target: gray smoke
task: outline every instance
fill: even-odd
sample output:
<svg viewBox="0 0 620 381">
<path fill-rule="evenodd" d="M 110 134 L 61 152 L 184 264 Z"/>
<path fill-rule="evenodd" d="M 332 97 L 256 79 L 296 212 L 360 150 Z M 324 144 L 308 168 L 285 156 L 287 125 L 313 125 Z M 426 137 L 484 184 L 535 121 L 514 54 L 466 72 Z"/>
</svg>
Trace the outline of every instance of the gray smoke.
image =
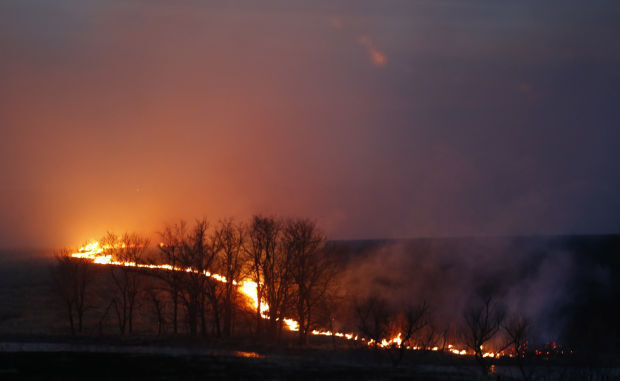
<svg viewBox="0 0 620 381">
<path fill-rule="evenodd" d="M 559 340 L 564 323 L 561 311 L 570 300 L 576 277 L 576 267 L 573 253 L 553 247 L 544 239 L 493 238 L 467 239 L 424 239 L 400 241 L 391 241 L 369 248 L 351 259 L 342 278 L 343 288 L 350 297 L 361 298 L 378 294 L 395 307 L 426 302 L 430 304 L 434 323 L 441 327 L 451 329 L 462 324 L 464 311 L 482 298 L 489 296 L 501 304 L 508 316 L 520 315 L 529 318 L 533 324 L 533 341 L 542 343 Z"/>
</svg>

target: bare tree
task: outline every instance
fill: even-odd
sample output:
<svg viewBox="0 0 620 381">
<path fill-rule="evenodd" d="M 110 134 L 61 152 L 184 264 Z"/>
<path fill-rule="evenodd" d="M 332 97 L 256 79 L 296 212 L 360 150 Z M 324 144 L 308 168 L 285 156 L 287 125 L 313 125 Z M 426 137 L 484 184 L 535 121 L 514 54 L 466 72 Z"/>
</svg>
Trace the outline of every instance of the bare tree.
<svg viewBox="0 0 620 381">
<path fill-rule="evenodd" d="M 503 309 L 490 297 L 484 300 L 481 304 L 470 307 L 464 314 L 464 318 L 467 329 L 465 333 L 465 342 L 468 347 L 474 351 L 475 358 L 483 370 L 485 374 L 489 373 L 491 364 L 483 355 L 483 347 L 488 342 L 497 334 L 501 327 L 505 315 Z"/>
<path fill-rule="evenodd" d="M 206 335 L 207 307 L 210 309 L 213 324 L 212 326 L 214 335 L 221 338 L 222 332 L 222 320 L 223 300 L 225 287 L 217 280 L 209 277 L 210 278 L 205 279 L 205 295 L 209 304 L 208 307 L 203 300 L 201 315 L 202 332 Z"/>
<path fill-rule="evenodd" d="M 262 269 L 264 280 L 264 286 L 266 301 L 269 307 L 268 311 L 270 327 L 271 332 L 276 338 L 280 337 L 282 331 L 285 313 L 289 307 L 292 284 L 291 263 L 291 252 L 285 249 L 282 241 L 281 222 L 278 223 L 279 228 L 274 243 L 273 250 L 267 250 L 264 261 L 262 265 Z"/>
<path fill-rule="evenodd" d="M 319 230 L 314 222 L 306 219 L 295 219 L 287 222 L 283 231 L 283 244 L 290 261 L 290 271 L 294 288 L 291 296 L 296 317 L 299 324 L 299 340 L 301 345 L 307 343 L 308 335 L 312 328 L 314 310 L 326 294 L 334 278 L 336 267 L 330 251 L 325 248 L 325 237 Z"/>
<path fill-rule="evenodd" d="M 226 278 L 226 282 L 223 286 L 223 331 L 225 336 L 231 336 L 233 329 L 233 322 L 238 293 L 236 285 L 233 282 L 241 278 L 244 263 L 242 258 L 245 235 L 245 230 L 243 225 L 234 223 L 230 220 L 225 221 L 221 221 L 214 233 L 213 242 L 214 249 L 216 253 L 216 268 Z"/>
<path fill-rule="evenodd" d="M 527 353 L 528 345 L 528 338 L 531 326 L 529 321 L 527 318 L 520 316 L 516 316 L 509 320 L 503 327 L 504 330 L 508 338 L 508 342 L 506 343 L 506 347 L 509 347 L 513 350 L 516 360 L 518 366 L 524 381 L 528 381 L 532 378 L 532 374 L 526 371 L 524 361 Z"/>
<path fill-rule="evenodd" d="M 187 233 L 187 229 L 185 221 L 181 221 L 172 225 L 166 225 L 161 233 L 159 233 L 161 241 L 159 247 L 163 261 L 170 266 L 172 271 L 162 271 L 157 273 L 160 278 L 166 283 L 168 292 L 172 302 L 172 319 L 173 333 L 178 335 L 178 322 L 180 298 L 182 283 L 182 278 L 184 275 L 181 271 L 177 271 L 180 266 L 180 257 L 183 250 Z"/>
<path fill-rule="evenodd" d="M 150 283 L 146 288 L 146 292 L 149 300 L 151 304 L 151 308 L 157 320 L 157 334 L 160 335 L 164 332 L 164 329 L 167 323 L 165 314 L 166 306 L 165 296 L 163 294 L 163 290 L 155 285 L 154 283 Z"/>
<path fill-rule="evenodd" d="M 400 343 L 393 344 L 390 353 L 395 352 L 395 355 L 391 355 L 394 366 L 398 365 L 404 357 L 406 348 L 414 346 L 413 340 L 419 332 L 429 325 L 429 306 L 425 301 L 418 305 L 409 305 L 401 312 L 397 314 L 390 325 L 390 330 L 393 335 L 400 334 Z M 425 350 L 431 342 L 434 330 L 426 330 L 432 336 L 421 336 L 420 344 Z"/>
<path fill-rule="evenodd" d="M 264 299 L 269 306 L 269 316 L 272 333 L 276 334 L 278 321 L 282 322 L 280 318 L 288 292 L 288 288 L 290 284 L 289 269 L 289 259 L 282 249 L 280 240 L 282 228 L 281 223 L 272 217 L 254 216 L 249 228 L 248 241 L 246 252 L 252 267 L 250 274 L 252 279 L 257 285 L 257 298 L 256 315 L 257 333 L 261 333 L 261 304 Z"/>
<path fill-rule="evenodd" d="M 439 331 L 433 324 L 429 323 L 415 334 L 412 341 L 416 343 L 416 346 L 426 351 L 431 350 L 436 346 L 438 351 L 441 345 L 442 351 L 445 347 L 445 340 L 443 335 L 447 331 Z"/>
<path fill-rule="evenodd" d="M 207 234 L 208 226 L 206 219 L 197 220 L 193 228 L 183 242 L 183 248 L 179 256 L 179 262 L 183 268 L 187 269 L 186 273 L 182 279 L 183 282 L 181 295 L 185 308 L 191 336 L 196 336 L 198 333 L 199 322 L 202 329 L 202 333 L 206 335 L 206 309 L 207 283 L 210 279 L 205 276 L 205 272 L 212 266 L 214 256 L 212 249 L 209 243 Z"/>
<path fill-rule="evenodd" d="M 88 307 L 87 301 L 94 274 L 92 270 L 92 265 L 86 260 L 71 257 L 68 250 L 64 249 L 55 254 L 55 263 L 51 270 L 52 288 L 55 293 L 63 305 L 67 316 L 72 335 L 82 332 L 84 312 Z"/>
<path fill-rule="evenodd" d="M 359 325 L 358 327 L 361 333 L 374 341 L 374 347 L 376 348 L 378 343 L 389 334 L 389 325 L 391 314 L 387 301 L 379 296 L 373 295 L 354 302 L 354 307 L 358 320 Z"/>
<path fill-rule="evenodd" d="M 113 305 L 116 313 L 120 334 L 133 333 L 133 325 L 134 315 L 139 295 L 142 290 L 142 278 L 140 274 L 134 266 L 143 262 L 144 258 L 144 253 L 148 246 L 149 240 L 136 234 L 125 233 L 121 237 L 109 232 L 101 241 L 103 245 L 114 260 L 122 263 L 122 265 L 111 266 L 110 272 L 115 288 L 113 299 Z"/>
<path fill-rule="evenodd" d="M 336 328 L 334 322 L 336 321 L 338 314 L 342 312 L 339 308 L 346 309 L 346 303 L 344 303 L 345 297 L 338 294 L 338 288 L 334 286 L 329 286 L 315 307 L 316 312 L 313 315 L 313 320 L 321 327 L 326 328 L 331 332 L 335 332 Z M 336 345 L 336 335 L 331 335 L 332 346 Z"/>
</svg>

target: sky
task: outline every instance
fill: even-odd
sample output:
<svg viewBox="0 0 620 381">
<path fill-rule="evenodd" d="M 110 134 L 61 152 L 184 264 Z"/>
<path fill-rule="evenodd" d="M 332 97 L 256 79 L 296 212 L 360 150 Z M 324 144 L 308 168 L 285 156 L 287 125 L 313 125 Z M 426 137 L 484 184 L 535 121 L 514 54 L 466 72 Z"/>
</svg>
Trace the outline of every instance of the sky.
<svg viewBox="0 0 620 381">
<path fill-rule="evenodd" d="M 329 238 L 342 239 L 549 234 L 620 234 L 620 33 L 620 4 L 616 1 L 499 1 L 495 0 L 327 1 L 287 1 L 3 0 L 0 4 L 0 247 L 30 247 L 75 245 L 113 231 L 157 232 L 166 222 L 200 217 L 245 219 L 256 213 L 316 219 Z"/>
</svg>

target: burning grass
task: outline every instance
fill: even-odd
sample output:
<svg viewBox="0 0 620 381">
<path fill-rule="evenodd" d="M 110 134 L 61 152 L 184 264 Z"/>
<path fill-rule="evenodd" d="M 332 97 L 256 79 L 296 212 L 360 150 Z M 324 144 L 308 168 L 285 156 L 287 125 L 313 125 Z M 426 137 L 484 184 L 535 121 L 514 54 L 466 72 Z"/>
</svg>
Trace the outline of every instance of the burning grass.
<svg viewBox="0 0 620 381">
<path fill-rule="evenodd" d="M 112 247 L 108 245 L 102 245 L 96 240 L 85 245 L 72 254 L 71 257 L 91 261 L 94 265 L 117 266 L 133 268 L 198 274 L 222 283 L 232 282 L 240 293 L 244 296 L 252 308 L 258 308 L 259 304 L 257 293 L 257 283 L 248 279 L 236 280 L 227 280 L 225 276 L 205 270 L 200 271 L 191 267 L 176 266 L 169 264 L 144 264 L 133 261 L 125 261 L 119 260 L 109 253 Z M 345 340 L 359 342 L 370 347 L 389 348 L 399 348 L 403 347 L 407 350 L 416 351 L 440 351 L 439 346 L 423 346 L 402 342 L 402 332 L 393 333 L 390 337 L 384 337 L 376 340 L 364 337 L 352 332 L 334 332 L 323 329 L 315 329 L 309 332 L 316 336 L 333 336 Z M 444 343 L 441 349 L 443 352 L 459 356 L 474 355 L 474 351 L 469 351 L 462 346 Z M 290 331 L 297 332 L 299 328 L 299 322 L 291 318 L 283 318 L 284 327 Z M 269 305 L 261 300 L 260 305 L 260 314 L 263 319 L 269 319 Z M 509 355 L 504 352 L 483 351 L 482 357 L 497 358 Z M 127 248 L 123 243 L 122 248 Z"/>
</svg>

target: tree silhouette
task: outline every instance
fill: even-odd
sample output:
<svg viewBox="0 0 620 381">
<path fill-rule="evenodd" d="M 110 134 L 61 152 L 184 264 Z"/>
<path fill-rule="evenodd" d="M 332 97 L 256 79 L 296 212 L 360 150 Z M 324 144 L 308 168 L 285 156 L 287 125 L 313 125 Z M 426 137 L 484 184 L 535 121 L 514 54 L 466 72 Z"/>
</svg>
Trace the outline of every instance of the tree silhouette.
<svg viewBox="0 0 620 381">
<path fill-rule="evenodd" d="M 512 348 L 516 359 L 516 361 L 524 381 L 528 381 L 532 378 L 532 374 L 526 370 L 524 361 L 527 354 L 528 344 L 528 336 L 530 333 L 531 326 L 529 320 L 526 318 L 521 316 L 517 316 L 510 319 L 503 327 L 508 339 L 506 346 Z"/>
<path fill-rule="evenodd" d="M 358 328 L 361 333 L 374 341 L 374 347 L 376 348 L 379 342 L 389 334 L 389 325 L 391 314 L 390 308 L 386 300 L 376 295 L 373 295 L 354 301 L 354 307 L 358 320 Z"/>
<path fill-rule="evenodd" d="M 417 343 L 414 343 L 414 339 L 420 331 L 429 326 L 429 306 L 425 301 L 418 305 L 408 305 L 394 317 L 389 329 L 392 336 L 400 333 L 400 343 L 392 344 L 389 353 L 396 353 L 392 357 L 393 365 L 398 365 L 404 357 L 405 353 L 407 347 L 412 347 Z M 419 337 L 418 345 L 425 349 L 431 345 L 433 339 L 434 331 L 430 328 L 426 335 Z"/>
<path fill-rule="evenodd" d="M 204 336 L 206 333 L 206 312 L 207 282 L 211 280 L 204 275 L 209 269 L 213 263 L 214 254 L 208 238 L 208 224 L 206 219 L 197 220 L 189 234 L 184 239 L 181 252 L 179 258 L 179 262 L 182 268 L 188 269 L 182 278 L 182 290 L 181 294 L 186 314 L 187 322 L 192 336 L 196 336 L 198 333 L 199 322 Z"/>
<path fill-rule="evenodd" d="M 261 304 L 264 299 L 269 306 L 270 327 L 273 334 L 277 334 L 276 330 L 290 281 L 287 258 L 283 254 L 282 248 L 280 244 L 281 229 L 281 223 L 273 217 L 254 216 L 249 227 L 248 240 L 245 250 L 251 266 L 250 277 L 256 284 L 257 299 L 256 314 L 256 333 L 260 334 L 262 325 Z"/>
<path fill-rule="evenodd" d="M 164 263 L 170 266 L 174 271 L 161 271 L 156 274 L 164 281 L 167 286 L 167 291 L 170 296 L 172 303 L 172 317 L 173 333 L 178 335 L 178 324 L 179 308 L 183 273 L 175 270 L 180 266 L 180 257 L 184 248 L 184 244 L 186 239 L 187 229 L 185 221 L 181 221 L 172 225 L 165 225 L 164 229 L 159 234 L 161 240 L 159 248 Z"/>
<path fill-rule="evenodd" d="M 93 275 L 92 266 L 86 259 L 72 258 L 67 249 L 63 249 L 55 254 L 55 263 L 51 269 L 52 289 L 57 296 L 64 307 L 72 335 L 82 332 L 84 314 L 85 310 L 89 307 L 87 303 L 91 286 L 93 282 Z"/>
<path fill-rule="evenodd" d="M 299 324 L 299 341 L 301 345 L 307 343 L 308 335 L 312 328 L 314 313 L 316 308 L 328 291 L 334 278 L 336 266 L 330 252 L 325 247 L 325 237 L 319 230 L 314 222 L 306 219 L 287 220 L 283 233 L 283 244 L 290 261 L 290 273 L 294 287 L 292 291 L 292 302 L 294 306 L 295 316 Z"/>
<path fill-rule="evenodd" d="M 464 314 L 464 318 L 466 326 L 465 338 L 465 342 L 468 347 L 473 350 L 475 358 L 483 370 L 485 374 L 489 373 L 491 363 L 483 356 L 484 352 L 483 349 L 484 345 L 494 337 L 500 329 L 505 316 L 504 312 L 490 296 L 481 303 L 471 306 Z"/>
<path fill-rule="evenodd" d="M 129 266 L 113 266 L 109 267 L 114 286 L 114 295 L 112 301 L 113 306 L 116 313 L 119 330 L 122 335 L 133 332 L 133 328 L 134 316 L 139 295 L 142 290 L 142 276 L 136 268 Z M 101 240 L 103 246 L 107 248 L 107 252 L 111 255 L 113 260 L 128 264 L 141 264 L 144 260 L 144 253 L 148 246 L 149 240 L 136 234 L 125 233 L 121 236 L 108 232 L 106 236 Z"/>
<path fill-rule="evenodd" d="M 237 287 L 232 281 L 240 280 L 244 266 L 243 259 L 243 246 L 245 242 L 245 231 L 242 224 L 236 224 L 230 220 L 219 222 L 214 234 L 213 239 L 213 244 L 216 255 L 216 264 L 215 269 L 219 271 L 226 279 L 226 283 L 221 286 L 224 288 L 223 295 L 223 331 L 225 336 L 231 336 L 233 329 L 233 321 L 238 294 Z"/>
</svg>

